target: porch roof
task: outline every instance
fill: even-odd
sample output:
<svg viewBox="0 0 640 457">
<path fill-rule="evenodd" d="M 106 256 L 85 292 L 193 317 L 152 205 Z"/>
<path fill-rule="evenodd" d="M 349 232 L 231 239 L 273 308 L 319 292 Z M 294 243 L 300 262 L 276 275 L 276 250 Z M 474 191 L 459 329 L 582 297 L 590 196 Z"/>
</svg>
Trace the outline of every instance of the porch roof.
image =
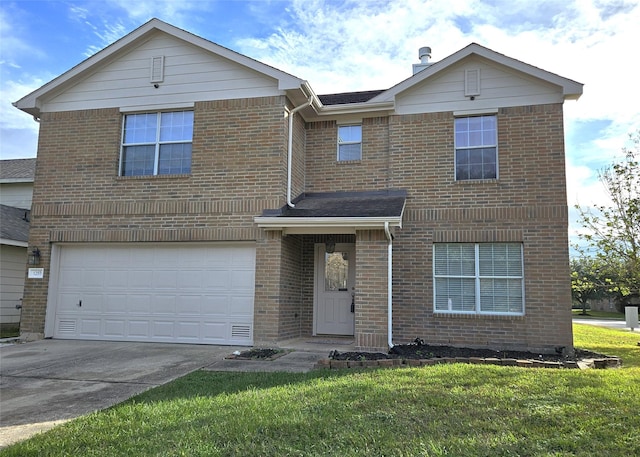
<svg viewBox="0 0 640 457">
<path fill-rule="evenodd" d="M 406 190 L 391 189 L 378 191 L 342 192 L 310 193 L 302 194 L 293 201 L 294 207 L 283 206 L 277 209 L 268 209 L 263 211 L 262 215 L 255 218 L 255 222 L 262 228 L 266 230 L 280 230 L 290 234 L 317 233 L 355 233 L 356 229 L 384 229 L 385 223 L 392 227 L 401 227 L 403 213 L 407 195 Z"/>
</svg>

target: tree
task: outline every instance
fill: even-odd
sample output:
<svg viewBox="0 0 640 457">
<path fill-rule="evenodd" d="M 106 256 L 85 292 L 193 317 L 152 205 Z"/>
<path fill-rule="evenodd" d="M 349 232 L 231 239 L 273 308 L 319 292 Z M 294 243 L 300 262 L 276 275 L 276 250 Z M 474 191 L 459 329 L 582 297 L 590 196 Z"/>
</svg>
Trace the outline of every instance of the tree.
<svg viewBox="0 0 640 457">
<path fill-rule="evenodd" d="M 611 201 L 610 205 L 595 205 L 593 209 L 584 209 L 576 205 L 580 215 L 580 222 L 587 232 L 579 235 L 595 253 L 595 258 L 601 263 L 600 272 L 612 281 L 611 290 L 624 305 L 637 304 L 640 298 L 640 130 L 630 136 L 634 148 L 623 148 L 624 158 L 599 172 L 598 177 Z M 584 256 L 585 250 L 578 246 L 577 248 Z"/>
<path fill-rule="evenodd" d="M 587 315 L 587 305 L 589 301 L 599 299 L 603 297 L 607 294 L 608 286 L 607 278 L 602 277 L 600 269 L 601 264 L 598 259 L 591 257 L 579 257 L 571 260 L 571 290 L 573 300 L 582 305 L 582 315 Z"/>
</svg>

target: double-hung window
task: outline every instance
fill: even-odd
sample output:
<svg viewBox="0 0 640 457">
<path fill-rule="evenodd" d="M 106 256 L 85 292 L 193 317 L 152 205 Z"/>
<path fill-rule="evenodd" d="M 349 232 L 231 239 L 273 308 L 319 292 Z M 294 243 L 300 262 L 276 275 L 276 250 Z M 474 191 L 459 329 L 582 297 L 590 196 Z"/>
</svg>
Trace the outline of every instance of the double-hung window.
<svg viewBox="0 0 640 457">
<path fill-rule="evenodd" d="M 433 247 L 434 258 L 433 262 L 434 278 L 434 311 L 452 313 L 522 315 L 524 311 L 524 288 L 522 243 L 437 243 Z"/>
<path fill-rule="evenodd" d="M 338 161 L 352 161 L 361 160 L 362 154 L 362 125 L 346 125 L 338 127 Z"/>
<path fill-rule="evenodd" d="M 455 135 L 455 180 L 477 180 L 496 179 L 498 175 L 497 156 L 497 119 L 495 115 L 482 115 L 484 116 L 462 117 L 456 118 L 454 123 Z"/>
<path fill-rule="evenodd" d="M 162 112 L 125 115 L 124 119 L 123 136 L 120 169 L 120 176 L 164 175 L 169 174 L 189 174 L 191 170 L 191 160 L 194 111 L 178 111 L 176 112 Z"/>
</svg>

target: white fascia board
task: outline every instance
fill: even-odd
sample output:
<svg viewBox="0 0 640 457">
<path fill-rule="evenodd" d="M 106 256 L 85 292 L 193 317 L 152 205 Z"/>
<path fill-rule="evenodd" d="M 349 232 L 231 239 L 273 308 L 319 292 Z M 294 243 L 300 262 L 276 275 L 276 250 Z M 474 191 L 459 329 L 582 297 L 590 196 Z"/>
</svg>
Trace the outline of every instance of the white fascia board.
<svg viewBox="0 0 640 457">
<path fill-rule="evenodd" d="M 389 223 L 391 227 L 402 227 L 402 216 L 388 217 L 314 217 L 304 218 L 262 217 L 258 216 L 253 219 L 259 227 L 268 230 L 281 230 L 287 233 L 293 234 L 312 233 L 355 233 L 355 229 L 384 229 L 385 223 Z"/>
<path fill-rule="evenodd" d="M 507 56 L 499 53 L 475 43 L 473 43 L 440 61 L 435 62 L 425 69 L 410 77 L 384 92 L 373 98 L 368 103 L 373 103 L 392 100 L 400 93 L 455 64 L 465 58 L 473 54 L 483 57 L 489 60 L 558 86 L 562 88 L 563 96 L 567 99 L 578 99 L 582 93 L 583 84 L 577 82 Z"/>
<path fill-rule="evenodd" d="M 333 105 L 321 106 L 318 111 L 318 116 L 333 116 L 347 114 L 360 114 L 385 112 L 390 113 L 395 110 L 395 100 L 386 101 L 377 103 L 370 103 L 366 102 L 354 104 Z"/>
<path fill-rule="evenodd" d="M 28 242 L 24 241 L 12 240 L 10 239 L 0 238 L 0 244 L 3 245 L 13 246 L 20 247 L 28 248 Z"/>
</svg>

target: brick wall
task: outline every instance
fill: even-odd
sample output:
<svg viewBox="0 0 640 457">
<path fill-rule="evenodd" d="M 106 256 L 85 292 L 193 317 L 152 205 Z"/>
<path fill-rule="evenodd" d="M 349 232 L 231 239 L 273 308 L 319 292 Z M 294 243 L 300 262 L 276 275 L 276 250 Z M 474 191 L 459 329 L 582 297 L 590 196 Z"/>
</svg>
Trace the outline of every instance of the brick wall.
<svg viewBox="0 0 640 457">
<path fill-rule="evenodd" d="M 265 209 L 282 206 L 286 192 L 286 120 L 283 115 L 285 99 L 281 97 L 260 98 L 196 103 L 192 152 L 192 171 L 190 175 L 143 177 L 118 177 L 122 116 L 117 109 L 106 109 L 42 114 L 29 246 L 38 246 L 42 254 L 41 266 L 45 267 L 45 278 L 40 280 L 31 279 L 26 281 L 21 328 L 23 334 L 43 335 L 51 242 L 148 242 L 171 241 L 261 240 L 265 234 L 254 225 L 253 217 Z"/>
<path fill-rule="evenodd" d="M 394 246 L 393 330 L 395 343 L 407 343 L 418 337 L 433 343 L 478 346 L 507 347 L 551 351 L 557 346 L 572 347 L 567 231 L 568 217 L 566 196 L 562 104 L 501 108 L 498 113 L 498 140 L 499 180 L 478 182 L 455 182 L 454 174 L 453 112 L 388 117 L 385 121 L 376 118 L 363 121 L 363 156 L 361 161 L 342 164 L 335 163 L 335 124 L 328 121 L 310 124 L 307 133 L 307 189 L 326 191 L 337 190 L 369 190 L 389 187 L 407 189 L 408 195 L 403 228 L 396 231 Z M 446 315 L 433 313 L 432 246 L 434 242 L 490 242 L 495 241 L 523 242 L 525 261 L 525 315 L 512 317 L 496 316 Z M 376 327 L 376 331 L 355 324 L 365 334 L 387 334 L 381 318 L 372 313 L 360 323 Z M 385 297 L 368 298 L 371 309 L 381 308 Z M 375 124 L 376 134 L 371 133 Z"/>
<path fill-rule="evenodd" d="M 388 269 L 387 265 L 388 251 L 388 243 L 384 230 L 362 230 L 356 232 L 356 290 L 355 313 L 355 325 L 356 347 L 361 348 L 384 350 L 387 346 L 388 324 Z"/>
</svg>

